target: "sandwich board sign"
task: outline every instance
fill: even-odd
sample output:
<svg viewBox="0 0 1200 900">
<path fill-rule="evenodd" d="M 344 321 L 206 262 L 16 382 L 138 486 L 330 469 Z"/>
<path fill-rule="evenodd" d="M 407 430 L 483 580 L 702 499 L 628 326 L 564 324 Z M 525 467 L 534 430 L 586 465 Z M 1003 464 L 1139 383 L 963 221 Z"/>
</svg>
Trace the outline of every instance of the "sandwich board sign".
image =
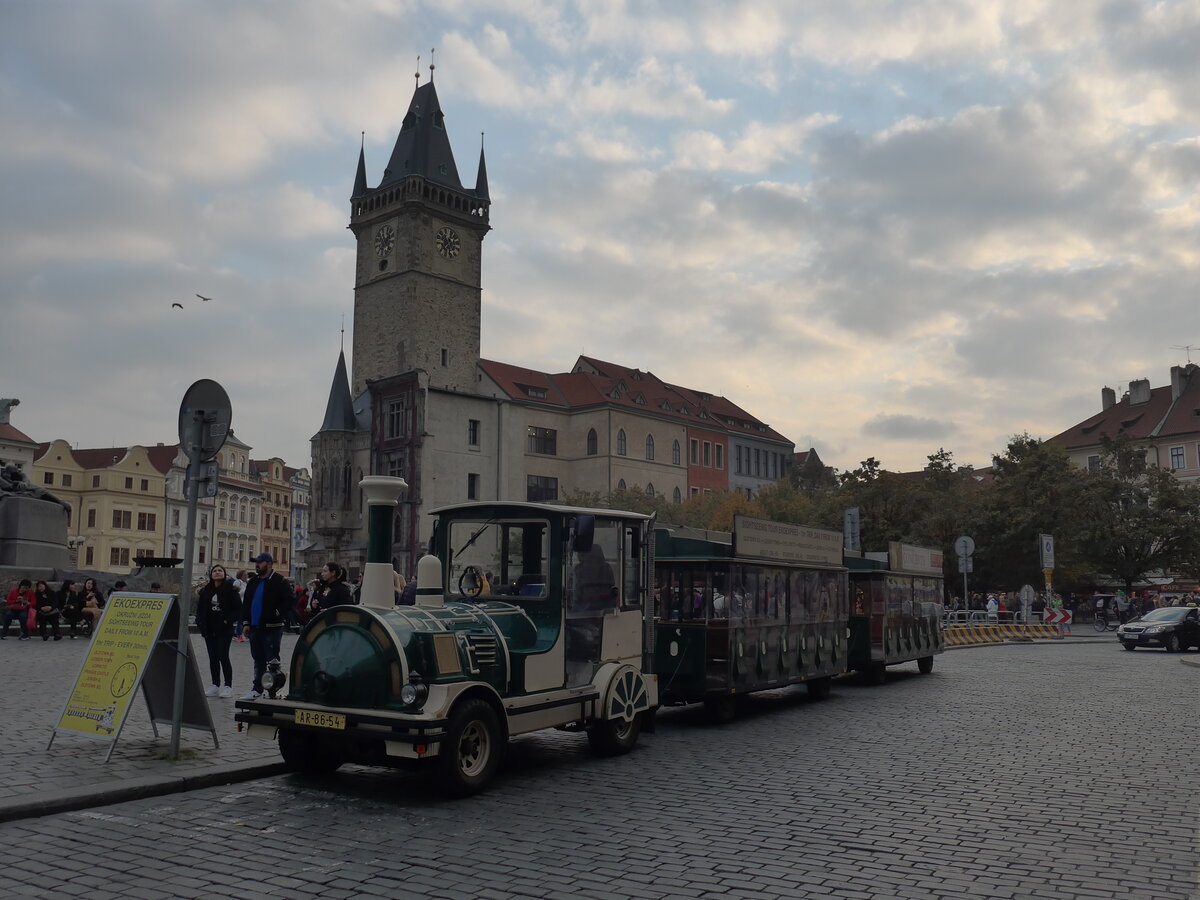
<svg viewBox="0 0 1200 900">
<path fill-rule="evenodd" d="M 47 750 L 59 733 L 70 733 L 109 743 L 107 762 L 126 721 L 137 689 L 141 686 L 156 738 L 158 723 L 170 723 L 175 677 L 176 642 L 170 639 L 178 623 L 179 609 L 172 595 L 120 592 L 112 594 L 95 628 L 88 651 L 52 734 Z M 185 673 L 185 726 L 210 731 L 216 744 L 217 738 L 193 656 L 189 653 Z"/>
</svg>

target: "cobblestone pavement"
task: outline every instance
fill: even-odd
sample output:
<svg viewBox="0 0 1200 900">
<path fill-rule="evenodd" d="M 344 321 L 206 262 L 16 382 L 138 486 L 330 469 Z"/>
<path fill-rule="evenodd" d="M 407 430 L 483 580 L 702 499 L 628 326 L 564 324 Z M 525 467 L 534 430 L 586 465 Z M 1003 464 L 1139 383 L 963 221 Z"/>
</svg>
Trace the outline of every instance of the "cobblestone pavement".
<svg viewBox="0 0 1200 900">
<path fill-rule="evenodd" d="M 14 629 L 0 645 L 0 712 L 0 751 L 10 763 L 0 784 L 0 819 L 7 808 L 52 794 L 62 796 L 107 785 L 146 784 L 157 779 L 213 774 L 239 766 L 279 761 L 272 747 L 235 731 L 233 699 L 208 700 L 221 748 L 215 749 L 210 733 L 185 728 L 181 735 L 181 761 L 174 762 L 161 758 L 170 750 L 170 727 L 159 726 L 159 738 L 155 738 L 144 700 L 136 698 L 109 763 L 102 762 L 109 745 L 66 732 L 57 736 L 50 751 L 45 750 L 84 660 L 89 643 L 85 638 L 43 642 L 38 636 L 28 641 L 17 641 Z M 232 643 L 235 698 L 250 689 L 252 666 L 248 643 Z M 207 655 L 201 638 L 191 636 L 203 685 L 208 683 Z M 285 634 L 283 652 L 288 656 L 296 636 Z"/>
<path fill-rule="evenodd" d="M 902 666 L 878 689 L 840 678 L 827 701 L 812 703 L 798 690 L 753 697 L 739 722 L 709 727 L 696 709 L 668 711 L 632 755 L 615 759 L 593 758 L 582 736 L 549 732 L 514 740 L 504 772 L 489 793 L 463 801 L 442 801 L 421 776 L 350 767 L 325 783 L 290 775 L 0 825 L 9 863 L 0 889 L 5 896 L 114 898 L 207 897 L 597 898 L 839 898 L 845 900 L 1000 898 L 1007 900 L 1160 900 L 1197 897 L 1197 818 L 1200 790 L 1187 754 L 1196 744 L 1195 699 L 1200 673 L 1162 652 L 1124 653 L 1113 644 L 1006 645 L 944 654 L 929 677 Z"/>
</svg>

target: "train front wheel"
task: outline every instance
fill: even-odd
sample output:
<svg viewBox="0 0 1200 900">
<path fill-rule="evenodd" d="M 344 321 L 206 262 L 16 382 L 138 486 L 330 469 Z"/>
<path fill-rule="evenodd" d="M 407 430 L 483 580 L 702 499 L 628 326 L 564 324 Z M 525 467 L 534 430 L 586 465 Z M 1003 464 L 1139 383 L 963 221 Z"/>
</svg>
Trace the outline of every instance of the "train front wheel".
<svg viewBox="0 0 1200 900">
<path fill-rule="evenodd" d="M 437 762 L 443 792 L 456 797 L 468 796 L 484 789 L 496 773 L 503 751 L 503 742 L 496 714 L 490 705 L 483 700 L 472 698 L 464 701 L 455 707 L 449 719 Z"/>
</svg>

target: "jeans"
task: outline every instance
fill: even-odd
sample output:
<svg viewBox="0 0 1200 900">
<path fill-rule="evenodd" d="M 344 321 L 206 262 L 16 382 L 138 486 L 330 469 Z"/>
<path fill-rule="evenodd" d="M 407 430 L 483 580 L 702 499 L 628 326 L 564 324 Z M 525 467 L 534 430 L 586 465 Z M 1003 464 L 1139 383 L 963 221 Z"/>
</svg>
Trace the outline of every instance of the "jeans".
<svg viewBox="0 0 1200 900">
<path fill-rule="evenodd" d="M 6 610 L 3 627 L 2 635 L 7 636 L 10 625 L 14 618 L 18 622 L 20 633 L 23 637 L 29 636 L 29 631 L 27 625 L 28 610 L 20 611 L 9 608 Z"/>
<path fill-rule="evenodd" d="M 223 672 L 225 685 L 232 686 L 232 667 L 229 652 L 234 632 L 230 630 L 214 635 L 205 635 L 205 640 L 209 661 L 211 681 L 212 685 L 220 685 Z"/>
<path fill-rule="evenodd" d="M 254 666 L 253 690 L 262 693 L 262 676 L 266 669 L 266 664 L 271 660 L 279 657 L 283 631 L 281 627 L 272 628 L 258 627 L 251 626 L 249 637 L 250 648 Z"/>
</svg>

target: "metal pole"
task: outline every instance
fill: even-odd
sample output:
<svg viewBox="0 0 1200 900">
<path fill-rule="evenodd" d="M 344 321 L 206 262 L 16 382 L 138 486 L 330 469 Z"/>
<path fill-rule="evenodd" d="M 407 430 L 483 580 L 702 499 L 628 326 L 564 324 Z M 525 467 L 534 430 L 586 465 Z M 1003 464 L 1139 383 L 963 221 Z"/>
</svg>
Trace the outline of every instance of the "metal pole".
<svg viewBox="0 0 1200 900">
<path fill-rule="evenodd" d="M 185 485 L 187 510 L 184 546 L 184 563 L 179 594 L 176 603 L 179 620 L 172 717 L 172 731 L 170 757 L 174 760 L 178 760 L 182 723 L 187 660 L 191 650 L 188 614 L 190 605 L 195 531 L 198 502 L 198 481 L 200 462 L 200 452 L 204 415 L 203 410 L 195 410 L 193 415 L 188 446 L 184 449 L 189 461 Z"/>
<path fill-rule="evenodd" d="M 969 557 L 962 560 L 963 574 L 963 608 L 967 613 L 967 619 L 969 620 L 968 584 L 967 563 Z"/>
</svg>

